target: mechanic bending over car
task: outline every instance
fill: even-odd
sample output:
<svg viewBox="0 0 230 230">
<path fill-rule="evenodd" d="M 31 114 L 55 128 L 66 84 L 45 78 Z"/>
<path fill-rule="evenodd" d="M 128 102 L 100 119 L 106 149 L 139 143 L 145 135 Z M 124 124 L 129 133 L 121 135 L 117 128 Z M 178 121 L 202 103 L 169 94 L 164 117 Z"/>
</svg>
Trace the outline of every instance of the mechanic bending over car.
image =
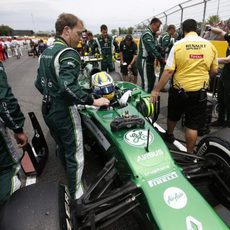
<svg viewBox="0 0 230 230">
<path fill-rule="evenodd" d="M 20 167 L 19 160 L 20 162 L 20 157 L 13 145 L 6 129 L 6 127 L 13 130 L 15 139 L 18 144 L 18 147 L 23 148 L 27 144 L 28 140 L 27 135 L 23 131 L 24 121 L 25 119 L 17 100 L 14 96 L 9 85 L 7 81 L 7 76 L 2 63 L 0 60 L 0 118 L 1 116 L 0 125 L 0 205 L 8 199 L 13 192 L 20 188 L 21 183 L 17 175 L 18 170 L 19 171 Z"/>
<path fill-rule="evenodd" d="M 230 127 L 230 76 L 230 33 L 228 33 L 219 28 L 209 27 L 208 30 L 224 38 L 228 43 L 228 47 L 226 53 L 226 57 L 222 58 L 218 58 L 218 63 L 220 64 L 224 64 L 224 67 L 221 73 L 220 80 L 219 78 L 218 85 L 218 92 L 217 90 L 218 96 L 218 119 L 212 123 L 211 124 L 212 127 L 225 126 Z M 225 122 L 225 115 L 227 115 L 227 119 Z"/>
<path fill-rule="evenodd" d="M 179 41 L 175 43 L 171 50 L 161 79 L 151 93 L 151 101 L 155 102 L 159 94 L 160 90 L 164 87 L 168 80 L 172 77 L 172 86 L 169 91 L 168 104 L 167 127 L 167 131 L 162 135 L 165 140 L 172 143 L 174 139 L 173 131 L 177 123 L 180 119 L 182 114 L 185 113 L 185 137 L 187 150 L 189 153 L 193 153 L 197 138 L 197 131 L 200 126 L 201 128 L 205 121 L 207 98 L 206 91 L 209 78 L 209 73 L 212 75 L 216 74 L 218 70 L 217 55 L 217 51 L 213 45 L 209 41 L 202 38 L 197 35 L 197 23 L 194 19 L 189 19 L 184 21 L 182 25 L 183 31 L 185 37 Z"/>
<path fill-rule="evenodd" d="M 58 18 L 55 25 L 56 29 L 56 35 L 54 45 L 46 49 L 41 56 L 35 84 L 36 88 L 43 94 L 42 109 L 42 114 L 51 134 L 57 145 L 57 153 L 67 173 L 67 177 L 70 195 L 72 199 L 79 199 L 83 194 L 83 190 L 81 180 L 84 163 L 83 146 L 81 122 L 79 113 L 76 105 L 83 104 L 98 106 L 108 106 L 110 102 L 105 98 L 94 99 L 92 95 L 83 91 L 78 83 L 78 78 L 80 71 L 81 60 L 78 52 L 74 49 L 77 43 L 81 38 L 84 25 L 82 21 L 75 15 L 67 13 L 62 13 Z"/>
</svg>

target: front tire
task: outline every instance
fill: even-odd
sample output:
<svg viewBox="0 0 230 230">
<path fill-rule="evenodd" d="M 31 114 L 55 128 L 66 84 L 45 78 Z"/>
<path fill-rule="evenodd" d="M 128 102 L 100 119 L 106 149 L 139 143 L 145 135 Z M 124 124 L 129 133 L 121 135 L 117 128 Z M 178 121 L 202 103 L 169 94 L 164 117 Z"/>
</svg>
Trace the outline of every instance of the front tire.
<svg viewBox="0 0 230 230">
<path fill-rule="evenodd" d="M 199 142 L 197 149 L 197 155 L 205 157 L 206 161 L 209 162 L 208 167 L 208 171 L 213 171 L 215 174 L 212 181 L 210 188 L 211 190 L 218 199 L 222 203 L 227 207 L 230 208 L 230 137 L 229 132 L 230 134 L 230 128 L 226 128 L 213 133 L 206 136 Z"/>
</svg>

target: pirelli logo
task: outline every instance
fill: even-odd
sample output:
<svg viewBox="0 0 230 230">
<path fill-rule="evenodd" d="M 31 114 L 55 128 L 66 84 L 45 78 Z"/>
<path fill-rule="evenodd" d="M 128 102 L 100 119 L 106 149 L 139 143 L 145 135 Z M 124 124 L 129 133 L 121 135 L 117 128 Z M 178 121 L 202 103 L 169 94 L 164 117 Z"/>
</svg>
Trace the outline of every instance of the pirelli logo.
<svg viewBox="0 0 230 230">
<path fill-rule="evenodd" d="M 189 57 L 191 59 L 203 59 L 204 55 L 202 54 L 190 54 Z"/>
<path fill-rule="evenodd" d="M 165 175 L 159 177 L 148 181 L 149 186 L 152 187 L 159 185 L 164 183 L 175 179 L 179 177 L 178 176 L 176 172 L 175 171 L 170 173 L 169 173 Z"/>
</svg>

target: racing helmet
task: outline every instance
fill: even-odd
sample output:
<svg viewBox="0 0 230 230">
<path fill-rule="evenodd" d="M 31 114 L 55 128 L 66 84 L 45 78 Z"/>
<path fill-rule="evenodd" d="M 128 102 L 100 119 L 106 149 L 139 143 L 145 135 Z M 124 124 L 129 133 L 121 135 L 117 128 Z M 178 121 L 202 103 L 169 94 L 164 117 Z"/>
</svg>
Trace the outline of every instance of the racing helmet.
<svg viewBox="0 0 230 230">
<path fill-rule="evenodd" d="M 93 92 L 103 97 L 109 99 L 107 100 L 112 100 L 115 94 L 114 90 L 115 90 L 114 82 L 113 79 L 108 73 L 104 72 L 99 72 L 92 75 L 92 86 Z"/>
</svg>

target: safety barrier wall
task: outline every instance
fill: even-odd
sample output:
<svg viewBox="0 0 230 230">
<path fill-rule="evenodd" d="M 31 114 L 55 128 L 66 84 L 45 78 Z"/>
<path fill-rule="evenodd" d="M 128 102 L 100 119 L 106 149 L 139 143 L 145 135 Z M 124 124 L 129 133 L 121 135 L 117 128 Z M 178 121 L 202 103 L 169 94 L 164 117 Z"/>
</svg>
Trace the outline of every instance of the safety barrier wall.
<svg viewBox="0 0 230 230">
<path fill-rule="evenodd" d="M 137 31 L 141 31 L 144 26 L 148 25 L 150 21 L 153 16 L 157 17 L 162 20 L 163 25 L 167 25 L 172 24 L 176 25 L 177 28 L 179 28 L 182 22 L 187 19 L 192 18 L 196 20 L 197 22 L 201 22 L 202 24 L 202 29 L 204 29 L 205 22 L 210 16 L 217 15 L 219 16 L 221 20 L 228 20 L 230 17 L 230 0 L 188 0 L 184 2 L 162 12 L 158 14 L 152 16 L 135 25 L 135 30 Z"/>
</svg>

